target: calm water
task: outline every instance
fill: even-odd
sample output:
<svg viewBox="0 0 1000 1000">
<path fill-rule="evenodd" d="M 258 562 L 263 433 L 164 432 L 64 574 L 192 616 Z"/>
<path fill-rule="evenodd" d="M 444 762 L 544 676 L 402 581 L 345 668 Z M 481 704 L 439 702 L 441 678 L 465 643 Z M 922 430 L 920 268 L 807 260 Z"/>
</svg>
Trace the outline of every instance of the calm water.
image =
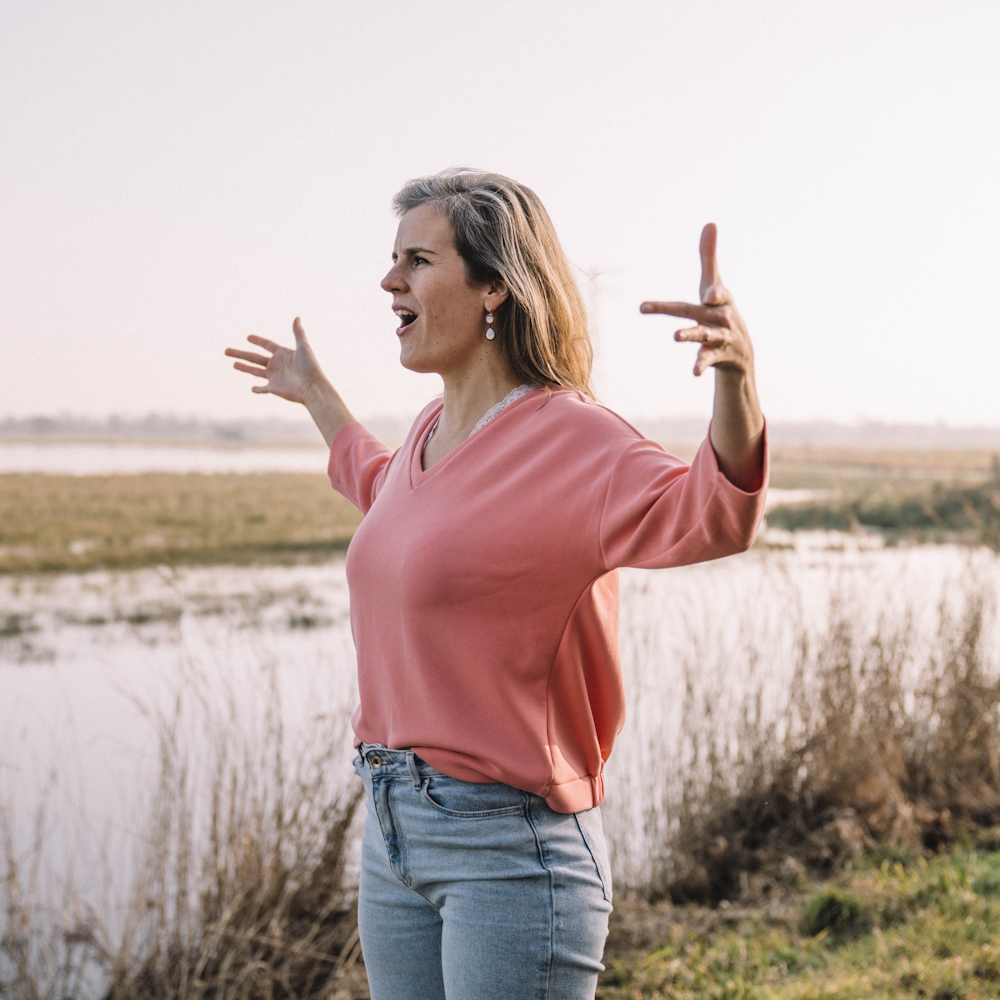
<svg viewBox="0 0 1000 1000">
<path fill-rule="evenodd" d="M 357 694 L 343 561 L 319 567 L 198 568 L 0 579 L 0 612 L 5 625 L 0 643 L 0 799 L 12 805 L 23 837 L 43 798 L 50 803 L 51 861 L 54 869 L 87 846 L 114 845 L 113 856 L 124 857 L 146 832 L 144 808 L 158 765 L 155 717 L 170 717 L 179 696 L 184 704 L 212 701 L 216 709 L 253 727 L 277 688 L 290 754 L 309 755 L 308 735 L 317 714 L 347 717 Z M 849 607 L 860 631 L 910 612 L 929 643 L 942 594 L 960 595 L 973 577 L 997 593 L 1000 571 L 993 553 L 956 548 L 866 549 L 833 534 L 788 537 L 789 549 L 759 551 L 701 566 L 665 571 L 627 571 L 622 574 L 622 654 L 629 718 L 609 764 L 606 821 L 620 879 L 638 880 L 649 857 L 640 835 L 644 806 L 676 762 L 684 686 L 691 678 L 715 699 L 718 727 L 735 717 L 754 651 L 764 651 L 772 701 L 779 705 L 802 630 L 822 630 L 833 597 Z M 181 736 L 197 748 L 207 735 L 196 727 Z M 344 733 L 344 781 L 349 780 L 350 738 Z"/>
<path fill-rule="evenodd" d="M 297 447 L 181 446 L 168 445 L 80 443 L 54 444 L 0 443 L 0 472 L 83 475 L 134 474 L 150 472 L 199 473 L 300 472 L 325 472 L 328 453 L 322 445 Z"/>
<path fill-rule="evenodd" d="M 325 472 L 328 452 L 321 444 L 281 447 L 236 446 L 230 447 L 215 445 L 193 446 L 105 443 L 68 443 L 54 444 L 0 443 L 0 473 L 34 473 L 72 475 L 140 474 L 153 472 L 186 473 Z M 827 496 L 829 491 L 793 490 L 772 490 L 767 496 L 767 505 L 802 502 Z"/>
</svg>

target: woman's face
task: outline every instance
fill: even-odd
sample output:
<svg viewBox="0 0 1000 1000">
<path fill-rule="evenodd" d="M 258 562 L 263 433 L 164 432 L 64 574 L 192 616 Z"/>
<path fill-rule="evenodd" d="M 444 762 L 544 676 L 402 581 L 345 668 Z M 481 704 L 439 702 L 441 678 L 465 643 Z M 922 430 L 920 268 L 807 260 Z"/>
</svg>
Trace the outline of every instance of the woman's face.
<svg viewBox="0 0 1000 1000">
<path fill-rule="evenodd" d="M 397 333 L 401 347 L 400 359 L 403 366 L 412 371 L 446 373 L 460 370 L 482 355 L 490 341 L 485 340 L 487 306 L 495 307 L 502 298 L 488 287 L 474 288 L 468 282 L 463 260 L 455 249 L 451 224 L 445 213 L 432 205 L 420 205 L 406 212 L 400 220 L 392 256 L 393 265 L 381 282 L 381 287 L 393 295 L 393 309 L 400 321 Z"/>
</svg>

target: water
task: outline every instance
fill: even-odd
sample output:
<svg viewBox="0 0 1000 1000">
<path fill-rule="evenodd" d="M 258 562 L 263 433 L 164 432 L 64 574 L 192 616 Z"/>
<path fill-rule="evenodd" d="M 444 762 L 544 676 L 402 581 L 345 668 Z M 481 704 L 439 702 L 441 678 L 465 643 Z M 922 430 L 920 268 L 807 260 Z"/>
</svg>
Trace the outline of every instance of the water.
<svg viewBox="0 0 1000 1000">
<path fill-rule="evenodd" d="M 34 838 L 40 806 L 45 805 L 45 854 L 55 878 L 73 863 L 77 887 L 84 896 L 106 890 L 109 877 L 118 896 L 125 894 L 149 831 L 147 811 L 160 767 L 159 736 L 165 724 L 178 720 L 193 761 L 210 759 L 213 736 L 197 723 L 207 715 L 246 731 L 259 722 L 274 693 L 270 682 L 276 680 L 288 750 L 294 757 L 310 753 L 298 738 L 315 730 L 319 713 L 343 720 L 342 774 L 347 782 L 351 755 L 346 720 L 356 700 L 355 663 L 343 562 L 325 566 L 243 569 L 225 567 L 0 578 L 0 800 L 10 806 L 22 845 Z"/>
<path fill-rule="evenodd" d="M 186 473 L 325 472 L 328 454 L 324 446 L 242 447 L 100 443 L 34 444 L 26 443 L 0 443 L 0 473 L 36 473 L 78 475 L 136 474 L 152 472 Z"/>
<path fill-rule="evenodd" d="M 50 801 L 50 861 L 54 871 L 80 853 L 82 843 L 124 857 L 146 834 L 144 806 L 159 765 L 156 717 L 170 718 L 178 700 L 216 699 L 217 710 L 257 719 L 276 682 L 291 754 L 309 754 L 305 740 L 318 713 L 347 718 L 357 695 L 344 565 L 340 559 L 325 566 L 196 568 L 0 579 L 3 636 L 0 640 L 0 799 L 13 805 L 22 836 L 27 836 L 41 800 Z M 880 615 L 899 621 L 908 610 L 929 644 L 943 593 L 959 595 L 971 577 L 997 592 L 1000 575 L 995 554 L 947 546 L 887 550 L 831 533 L 777 537 L 787 547 L 669 571 L 625 571 L 622 575 L 622 661 L 628 699 L 628 720 L 608 766 L 606 819 L 619 880 L 640 881 L 650 852 L 640 837 L 648 796 L 664 794 L 649 783 L 676 755 L 687 666 L 694 664 L 697 683 L 718 698 L 716 725 L 728 725 L 748 684 L 747 649 L 768 650 L 770 659 L 763 667 L 776 705 L 792 668 L 800 629 L 822 630 L 834 594 L 850 608 L 860 629 L 874 628 Z M 344 780 L 349 780 L 350 738 L 345 731 L 342 756 Z M 194 744 L 206 736 L 192 730 Z"/>
<path fill-rule="evenodd" d="M 56 444 L 0 443 L 0 473 L 34 473 L 72 475 L 140 474 L 153 472 L 186 473 L 325 472 L 328 453 L 323 445 L 276 447 L 207 445 L 203 446 L 106 443 L 64 443 Z M 767 497 L 767 507 L 830 497 L 830 491 L 771 489 Z"/>
</svg>

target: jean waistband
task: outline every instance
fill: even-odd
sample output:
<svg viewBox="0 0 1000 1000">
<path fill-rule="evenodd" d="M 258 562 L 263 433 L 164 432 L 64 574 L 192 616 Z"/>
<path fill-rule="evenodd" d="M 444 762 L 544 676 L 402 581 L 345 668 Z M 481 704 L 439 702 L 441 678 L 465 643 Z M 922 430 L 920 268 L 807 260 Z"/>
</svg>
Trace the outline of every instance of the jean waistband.
<svg viewBox="0 0 1000 1000">
<path fill-rule="evenodd" d="M 411 777 L 415 788 L 420 788 L 423 778 L 442 774 L 424 761 L 411 750 L 393 750 L 380 745 L 374 745 L 361 743 L 356 749 L 362 761 L 362 766 L 367 766 L 373 778 L 382 777 Z"/>
</svg>

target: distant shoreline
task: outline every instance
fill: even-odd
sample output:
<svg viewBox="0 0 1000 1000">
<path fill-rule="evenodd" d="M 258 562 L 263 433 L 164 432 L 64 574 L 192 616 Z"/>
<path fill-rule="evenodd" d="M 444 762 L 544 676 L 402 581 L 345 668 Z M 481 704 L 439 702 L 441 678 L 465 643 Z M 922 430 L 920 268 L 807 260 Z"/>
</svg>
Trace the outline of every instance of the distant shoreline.
<svg viewBox="0 0 1000 1000">
<path fill-rule="evenodd" d="M 71 415 L 0 418 L 0 442 L 25 444 L 85 442 L 95 444 L 125 443 L 180 446 L 253 447 L 323 447 L 318 431 L 307 421 L 279 420 L 223 420 L 155 414 L 138 417 L 89 418 Z M 1000 425 L 953 426 L 943 423 L 908 423 L 871 420 L 855 422 L 775 420 L 768 425 L 772 447 L 864 450 L 970 452 L 1000 452 Z M 627 417 L 643 434 L 662 443 L 678 446 L 696 446 L 704 439 L 709 423 L 708 415 L 700 417 Z M 379 438 L 394 446 L 404 441 L 413 418 L 383 415 L 362 418 L 362 423 Z"/>
</svg>

